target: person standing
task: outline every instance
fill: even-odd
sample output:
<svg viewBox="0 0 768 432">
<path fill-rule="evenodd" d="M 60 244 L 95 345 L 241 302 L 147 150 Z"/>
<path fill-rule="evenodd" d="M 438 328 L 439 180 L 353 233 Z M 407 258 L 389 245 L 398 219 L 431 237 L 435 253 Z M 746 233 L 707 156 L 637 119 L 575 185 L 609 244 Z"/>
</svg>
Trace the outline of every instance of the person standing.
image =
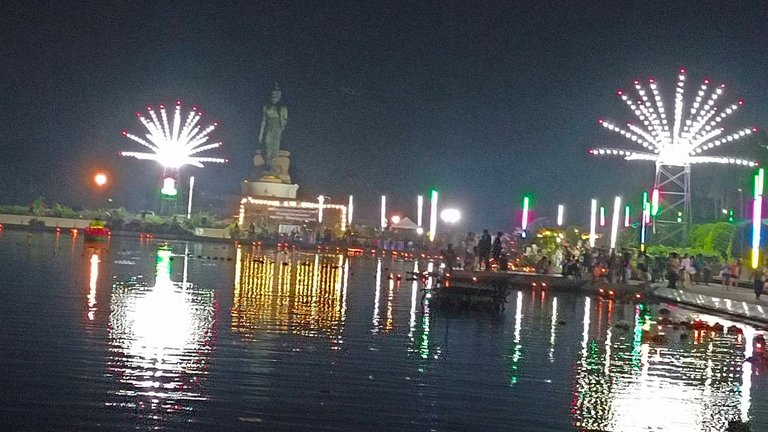
<svg viewBox="0 0 768 432">
<path fill-rule="evenodd" d="M 465 249 L 464 270 L 474 270 L 475 266 L 475 256 L 477 248 L 477 241 L 473 232 L 468 232 L 467 236 L 465 240 Z"/>
<path fill-rule="evenodd" d="M 502 253 L 502 239 L 503 233 L 498 231 L 493 242 L 492 249 L 492 255 L 495 262 L 499 263 Z"/>
<path fill-rule="evenodd" d="M 491 237 L 487 229 L 484 229 L 481 235 L 480 239 L 478 243 L 478 248 L 479 268 L 486 270 L 490 270 L 490 261 L 489 261 L 491 249 Z"/>
<path fill-rule="evenodd" d="M 677 282 L 679 278 L 680 272 L 680 267 L 681 265 L 677 253 L 673 253 L 675 252 L 669 254 L 668 266 L 667 270 L 668 288 L 673 289 L 677 289 Z"/>
<path fill-rule="evenodd" d="M 732 287 L 738 287 L 738 283 L 742 272 L 742 264 L 740 259 L 737 259 L 731 267 L 731 278 L 730 282 Z"/>
<path fill-rule="evenodd" d="M 690 289 L 692 282 L 692 275 L 696 273 L 692 258 L 687 254 L 685 254 L 682 260 L 680 265 L 683 278 L 683 288 Z"/>
<path fill-rule="evenodd" d="M 726 258 L 724 256 L 721 266 L 719 275 L 721 279 L 721 286 L 727 291 L 729 290 L 731 274 L 730 271 L 730 267 L 728 263 Z"/>
<path fill-rule="evenodd" d="M 759 301 L 764 289 L 766 284 L 766 280 L 765 267 L 760 267 L 755 269 L 753 273 L 753 290 L 755 295 L 755 299 Z"/>
</svg>

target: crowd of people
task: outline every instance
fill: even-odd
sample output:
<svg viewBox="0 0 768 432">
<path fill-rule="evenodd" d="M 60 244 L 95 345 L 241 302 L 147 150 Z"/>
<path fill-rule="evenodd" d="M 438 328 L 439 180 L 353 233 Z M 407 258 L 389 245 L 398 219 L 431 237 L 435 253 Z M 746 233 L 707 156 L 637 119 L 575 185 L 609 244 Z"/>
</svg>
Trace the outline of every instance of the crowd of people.
<svg viewBox="0 0 768 432">
<path fill-rule="evenodd" d="M 627 284 L 629 280 L 637 280 L 648 288 L 651 283 L 664 283 L 671 289 L 691 288 L 694 283 L 709 285 L 718 279 L 724 291 L 736 287 L 744 274 L 742 260 L 724 258 L 717 260 L 705 257 L 701 254 L 679 254 L 675 252 L 651 256 L 643 252 L 632 252 L 628 250 L 614 251 L 602 248 L 589 248 L 585 241 L 572 245 L 561 244 L 554 251 L 544 251 L 534 243 L 527 244 L 522 251 L 517 250 L 513 237 L 501 232 L 491 235 L 486 228 L 479 236 L 470 231 L 458 248 L 450 243 L 442 253 L 447 266 L 467 270 L 523 270 L 541 273 L 560 273 L 567 277 L 574 278 L 601 280 L 612 283 Z M 759 300 L 764 290 L 768 290 L 768 261 L 764 267 L 754 270 L 751 274 L 755 295 Z M 521 262 L 529 263 L 522 267 Z"/>
</svg>

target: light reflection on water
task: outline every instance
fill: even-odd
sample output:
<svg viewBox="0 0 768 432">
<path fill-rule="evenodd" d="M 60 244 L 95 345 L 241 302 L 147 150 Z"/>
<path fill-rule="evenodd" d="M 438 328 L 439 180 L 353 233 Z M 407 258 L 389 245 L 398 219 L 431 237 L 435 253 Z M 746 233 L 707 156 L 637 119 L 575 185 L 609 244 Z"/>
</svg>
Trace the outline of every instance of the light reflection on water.
<svg viewBox="0 0 768 432">
<path fill-rule="evenodd" d="M 192 410 L 196 403 L 210 398 L 205 388 L 205 381 L 209 373 L 209 357 L 215 341 L 215 302 L 213 292 L 183 281 L 174 283 L 171 278 L 175 255 L 170 248 L 160 248 L 157 252 L 156 272 L 153 281 L 146 281 L 138 275 L 126 281 L 118 281 L 113 284 L 109 320 L 109 350 L 107 372 L 115 381 L 115 386 L 108 396 L 106 405 L 124 408 L 130 412 L 142 414 L 148 418 Z M 178 419 L 183 421 L 192 420 L 192 415 Z M 181 256 L 186 269 L 186 256 Z"/>
<path fill-rule="evenodd" d="M 254 248 L 248 251 L 238 248 L 235 275 L 234 297 L 232 311 L 232 331 L 246 340 L 261 332 L 290 333 L 305 336 L 320 336 L 327 337 L 337 344 L 344 343 L 341 336 L 345 319 L 348 276 L 348 264 L 342 255 L 326 255 L 303 253 L 272 253 L 262 254 Z"/>
<path fill-rule="evenodd" d="M 499 430 L 544 431 L 583 430 L 630 431 L 724 431 L 728 419 L 753 420 L 756 432 L 766 425 L 765 366 L 743 361 L 754 353 L 755 328 L 737 323 L 743 335 L 661 326 L 638 305 L 572 293 L 535 290 L 513 291 L 502 315 L 468 311 L 448 311 L 435 306 L 432 278 L 409 280 L 407 272 L 434 271 L 432 262 L 399 262 L 387 257 L 349 257 L 337 254 L 263 251 L 250 246 L 173 245 L 173 250 L 157 249 L 154 243 L 113 240 L 112 251 L 87 249 L 78 243 L 76 253 L 70 253 L 70 239 L 22 238 L 10 244 L 0 235 L 0 256 L 8 260 L 10 251 L 22 257 L 11 266 L 0 259 L 0 280 L 7 280 L 12 271 L 50 266 L 54 280 L 66 280 L 67 271 L 79 274 L 78 285 L 45 285 L 37 277 L 13 278 L 16 289 L 3 292 L 2 317 L 7 331 L 0 333 L 0 346 L 15 355 L 0 356 L 0 366 L 26 376 L 44 375 L 23 351 L 31 350 L 57 373 L 42 381 L 9 381 L 0 394 L 0 424 L 39 402 L 49 407 L 50 420 L 39 429 L 55 429 L 63 418 L 78 418 L 71 430 L 96 429 L 108 423 L 116 430 L 142 427 L 176 430 L 237 430 L 260 426 L 266 430 L 312 430 L 353 426 L 359 430 Z M 55 325 L 39 326 L 22 305 L 32 302 L 40 309 L 62 311 Z M 88 391 L 72 395 L 67 382 L 89 378 L 80 385 Z M 42 384 L 62 390 L 40 392 L 30 401 L 28 393 Z M 67 252 L 43 260 L 48 244 Z M 668 305 L 677 321 L 691 313 Z M 699 316 L 710 323 L 734 324 L 722 318 Z M 230 254 L 234 262 L 204 258 Z M 142 277 L 150 259 L 151 276 Z M 84 373 L 82 363 L 97 365 Z M 54 342 L 73 339 L 71 346 Z"/>
<path fill-rule="evenodd" d="M 631 327 L 616 326 L 615 302 L 601 299 L 591 308 L 591 298 L 584 298 L 582 349 L 574 373 L 574 394 L 572 405 L 574 425 L 581 429 L 627 431 L 670 430 L 721 431 L 726 429 L 729 419 L 749 420 L 751 363 L 743 360 L 752 355 L 752 342 L 755 332 L 751 326 L 742 325 L 743 336 L 706 333 L 689 341 L 688 336 L 694 332 L 683 327 L 653 324 L 641 305 L 634 306 L 634 318 Z M 627 317 L 633 304 L 617 305 Z M 728 326 L 734 324 L 725 320 L 709 317 L 712 323 L 718 321 Z M 663 338 L 652 339 L 651 335 L 664 334 Z M 591 318 L 596 311 L 598 315 L 594 323 Z"/>
</svg>

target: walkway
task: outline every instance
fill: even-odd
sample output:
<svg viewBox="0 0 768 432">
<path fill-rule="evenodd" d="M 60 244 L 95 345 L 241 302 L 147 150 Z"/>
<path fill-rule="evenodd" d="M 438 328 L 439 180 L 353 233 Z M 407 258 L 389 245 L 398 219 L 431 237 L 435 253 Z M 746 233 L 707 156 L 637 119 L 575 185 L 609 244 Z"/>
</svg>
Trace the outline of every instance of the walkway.
<svg viewBox="0 0 768 432">
<path fill-rule="evenodd" d="M 727 291 L 718 283 L 706 285 L 700 284 L 694 284 L 691 288 L 675 290 L 666 288 L 666 284 L 654 284 L 654 295 L 662 300 L 666 300 L 707 310 L 711 312 L 730 315 L 737 318 L 768 323 L 768 295 L 764 295 L 761 300 L 757 301 L 751 289 L 740 287 L 732 287 Z"/>
</svg>

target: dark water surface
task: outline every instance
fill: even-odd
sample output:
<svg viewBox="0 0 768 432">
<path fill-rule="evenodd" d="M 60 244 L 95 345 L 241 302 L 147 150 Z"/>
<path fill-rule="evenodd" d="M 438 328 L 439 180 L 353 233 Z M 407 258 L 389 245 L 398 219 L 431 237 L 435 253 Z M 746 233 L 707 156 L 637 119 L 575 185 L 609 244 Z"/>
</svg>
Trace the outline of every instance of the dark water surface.
<svg viewBox="0 0 768 432">
<path fill-rule="evenodd" d="M 728 419 L 751 419 L 754 431 L 768 431 L 768 385 L 765 366 L 743 361 L 761 348 L 752 343 L 756 329 L 740 324 L 743 336 L 666 328 L 666 340 L 651 340 L 659 325 L 644 321 L 641 307 L 582 295 L 528 290 L 512 292 L 504 314 L 442 311 L 422 298 L 424 285 L 396 277 L 428 263 L 396 262 L 386 258 L 264 251 L 219 244 L 171 243 L 172 250 L 158 250 L 158 242 L 114 237 L 107 247 L 89 248 L 79 238 L 0 231 L 0 430 L 347 430 L 676 431 L 724 431 Z M 733 324 L 712 316 L 709 321 Z"/>
</svg>

